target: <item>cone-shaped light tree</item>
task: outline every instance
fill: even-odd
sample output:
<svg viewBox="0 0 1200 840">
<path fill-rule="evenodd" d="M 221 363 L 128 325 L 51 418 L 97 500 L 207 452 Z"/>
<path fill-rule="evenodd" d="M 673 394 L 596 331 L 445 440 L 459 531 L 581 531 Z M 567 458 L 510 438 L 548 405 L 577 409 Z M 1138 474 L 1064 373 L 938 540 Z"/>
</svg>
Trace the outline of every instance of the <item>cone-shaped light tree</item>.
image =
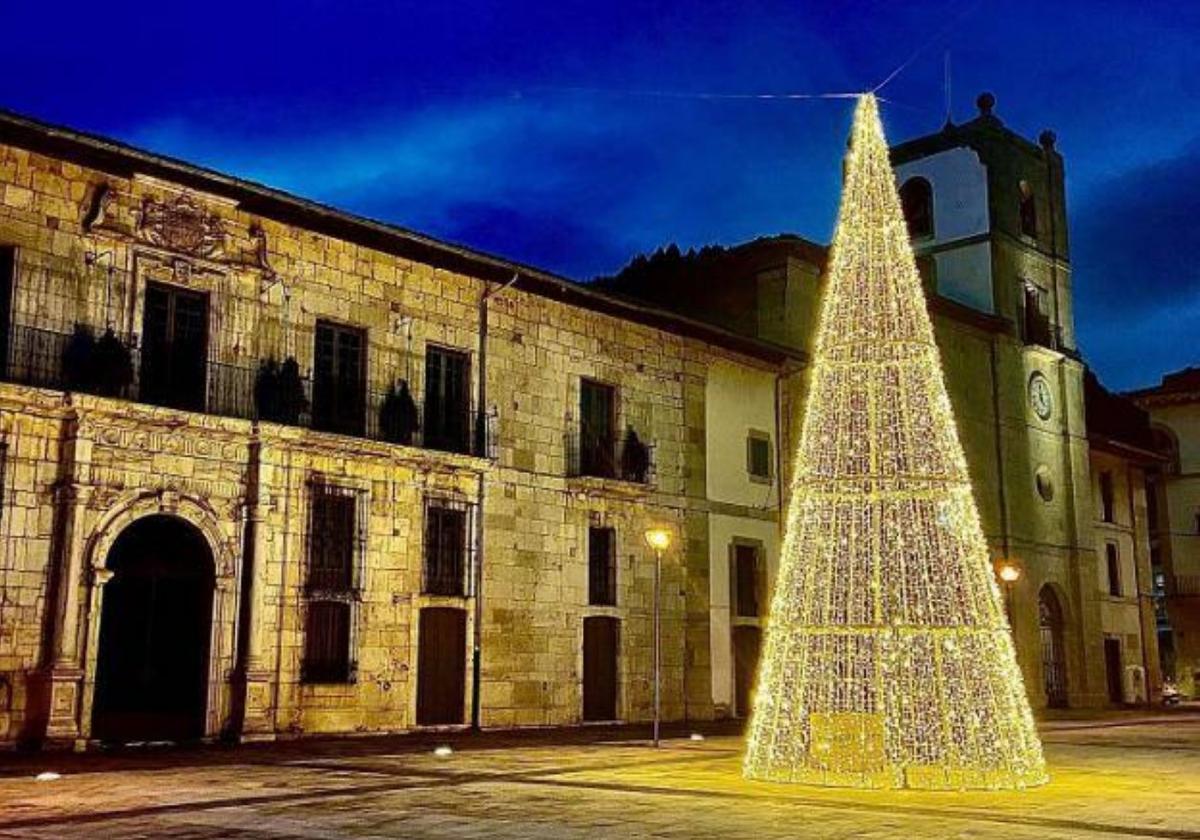
<svg viewBox="0 0 1200 840">
<path fill-rule="evenodd" d="M 838 221 L 816 339 L 779 570 L 756 691 L 744 768 L 750 778 L 858 787 L 1017 788 L 1043 783 L 1048 777 L 974 500 L 922 288 L 907 234 L 875 98 L 865 94 L 857 104 Z"/>
</svg>

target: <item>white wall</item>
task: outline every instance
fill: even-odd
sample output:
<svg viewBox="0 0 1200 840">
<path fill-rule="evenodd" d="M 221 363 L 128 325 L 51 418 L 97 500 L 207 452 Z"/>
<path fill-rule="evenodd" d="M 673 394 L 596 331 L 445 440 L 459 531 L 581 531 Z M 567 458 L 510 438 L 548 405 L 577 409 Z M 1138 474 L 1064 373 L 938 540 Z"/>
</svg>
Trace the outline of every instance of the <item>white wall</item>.
<svg viewBox="0 0 1200 840">
<path fill-rule="evenodd" d="M 961 147 L 937 153 L 896 167 L 897 184 L 902 184 L 910 178 L 918 175 L 927 179 L 933 188 L 934 202 L 934 236 L 921 242 L 938 245 L 986 233 L 989 229 L 987 169 L 973 149 Z"/>
<path fill-rule="evenodd" d="M 937 288 L 940 295 L 981 311 L 993 313 L 995 303 L 991 269 L 992 265 L 989 242 L 972 243 L 938 253 L 934 257 L 936 268 Z"/>
<path fill-rule="evenodd" d="M 918 253 L 935 252 L 939 294 L 985 312 L 995 311 L 990 249 L 986 242 L 963 243 L 959 248 L 953 243 L 988 233 L 990 225 L 988 203 L 987 169 L 973 149 L 961 147 L 948 150 L 898 166 L 896 170 L 898 184 L 902 184 L 910 178 L 919 176 L 929 180 L 933 193 L 934 234 L 914 243 Z"/>
<path fill-rule="evenodd" d="M 769 372 L 729 362 L 718 361 L 710 365 L 706 384 L 706 477 L 707 499 L 757 508 L 776 509 L 778 504 L 777 482 L 774 478 L 779 464 L 775 406 L 775 375 Z M 747 439 L 751 429 L 767 433 L 771 439 L 773 478 L 767 482 L 752 480 L 747 468 Z"/>
<path fill-rule="evenodd" d="M 732 625 L 730 579 L 730 548 L 736 538 L 762 543 L 768 570 L 768 581 L 773 582 L 777 571 L 779 534 L 777 522 L 720 514 L 709 514 L 710 585 L 710 615 L 713 699 L 714 704 L 731 706 L 734 698 L 734 681 L 732 647 Z M 763 605 L 765 627 L 765 614 L 770 602 Z"/>
</svg>

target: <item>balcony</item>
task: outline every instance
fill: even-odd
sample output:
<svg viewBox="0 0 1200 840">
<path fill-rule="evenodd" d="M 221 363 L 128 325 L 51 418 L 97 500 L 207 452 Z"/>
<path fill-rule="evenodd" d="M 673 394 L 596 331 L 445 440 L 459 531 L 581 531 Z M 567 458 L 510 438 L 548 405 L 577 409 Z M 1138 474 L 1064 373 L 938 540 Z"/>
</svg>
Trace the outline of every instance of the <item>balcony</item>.
<svg viewBox="0 0 1200 840">
<path fill-rule="evenodd" d="M 597 434 L 584 423 L 575 422 L 570 424 L 566 435 L 567 475 L 571 477 L 588 477 L 621 481 L 642 485 L 652 485 L 655 473 L 653 447 L 643 442 L 632 427 L 622 434 L 606 433 Z"/>
<path fill-rule="evenodd" d="M 360 387 L 336 388 L 314 405 L 313 377 L 291 360 L 281 364 L 273 360 L 236 365 L 208 359 L 170 365 L 148 364 L 140 349 L 110 332 L 98 335 L 83 328 L 71 334 L 15 325 L 10 329 L 7 354 L 0 369 L 0 380 L 29 386 L 84 393 L 226 417 L 277 423 L 396 444 L 494 459 L 497 448 L 494 416 L 466 407 L 449 411 L 443 404 L 429 418 L 401 380 L 386 392 Z"/>
<path fill-rule="evenodd" d="M 1035 307 L 1027 306 L 1025 310 L 1023 329 L 1024 340 L 1026 345 L 1034 345 L 1057 350 L 1061 344 L 1058 327 L 1051 322 L 1050 318 Z"/>
</svg>

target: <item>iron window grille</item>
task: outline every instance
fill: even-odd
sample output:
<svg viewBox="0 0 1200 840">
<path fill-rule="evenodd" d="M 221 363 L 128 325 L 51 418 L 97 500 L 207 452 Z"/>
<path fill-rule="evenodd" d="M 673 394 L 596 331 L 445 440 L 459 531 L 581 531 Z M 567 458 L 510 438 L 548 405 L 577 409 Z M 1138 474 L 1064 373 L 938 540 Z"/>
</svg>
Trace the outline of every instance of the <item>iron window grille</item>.
<svg viewBox="0 0 1200 840">
<path fill-rule="evenodd" d="M 589 567 L 588 604 L 594 606 L 615 606 L 617 598 L 616 537 L 613 527 L 589 527 L 588 538 L 588 559 Z"/>
<path fill-rule="evenodd" d="M 307 573 L 304 591 L 306 604 L 304 657 L 302 665 L 302 681 L 312 683 L 342 683 L 355 681 L 357 667 L 354 655 L 357 606 L 361 595 L 361 567 L 365 556 L 368 508 L 365 490 L 316 480 L 309 485 L 311 500 Z"/>
<path fill-rule="evenodd" d="M 473 573 L 476 556 L 473 535 L 477 505 L 465 500 L 431 495 L 425 499 L 424 520 L 424 538 L 422 590 L 423 594 L 450 597 L 468 597 L 473 595 Z"/>
<path fill-rule="evenodd" d="M 0 441 L 0 525 L 2 525 L 4 520 L 6 495 L 6 483 L 8 459 L 8 452 L 9 446 L 7 441 Z"/>
</svg>

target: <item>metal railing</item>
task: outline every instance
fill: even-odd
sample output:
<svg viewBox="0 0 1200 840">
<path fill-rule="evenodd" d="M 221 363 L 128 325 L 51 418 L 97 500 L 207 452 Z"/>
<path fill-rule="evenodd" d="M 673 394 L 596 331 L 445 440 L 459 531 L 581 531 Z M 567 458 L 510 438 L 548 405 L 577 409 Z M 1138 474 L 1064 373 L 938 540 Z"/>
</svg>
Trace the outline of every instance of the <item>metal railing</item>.
<svg viewBox="0 0 1200 840">
<path fill-rule="evenodd" d="M 648 485 L 653 484 L 655 474 L 654 447 L 643 441 L 631 427 L 623 433 L 595 433 L 586 423 L 568 422 L 565 442 L 567 461 L 567 475 L 573 477 L 595 477 Z"/>
<path fill-rule="evenodd" d="M 1168 590 L 1167 595 L 1184 596 L 1196 596 L 1200 595 L 1200 574 L 1178 575 L 1173 576 L 1172 582 L 1173 586 Z"/>
<path fill-rule="evenodd" d="M 1061 345 L 1059 328 L 1053 324 L 1050 318 L 1039 311 L 1026 308 L 1024 316 L 1024 341 L 1026 345 L 1036 345 L 1052 349 L 1058 349 Z"/>
<path fill-rule="evenodd" d="M 82 326 L 70 334 L 14 324 L 10 329 L 6 353 L 0 359 L 0 379 L 18 384 L 92 394 L 234 418 L 278 423 L 415 447 L 494 458 L 497 450 L 495 415 L 467 406 L 439 406 L 425 412 L 400 379 L 385 392 L 357 385 L 314 388 L 314 378 L 290 360 L 267 359 L 236 364 L 180 354 L 172 363 L 147 364 L 144 351 L 110 332 L 98 333 Z"/>
</svg>

